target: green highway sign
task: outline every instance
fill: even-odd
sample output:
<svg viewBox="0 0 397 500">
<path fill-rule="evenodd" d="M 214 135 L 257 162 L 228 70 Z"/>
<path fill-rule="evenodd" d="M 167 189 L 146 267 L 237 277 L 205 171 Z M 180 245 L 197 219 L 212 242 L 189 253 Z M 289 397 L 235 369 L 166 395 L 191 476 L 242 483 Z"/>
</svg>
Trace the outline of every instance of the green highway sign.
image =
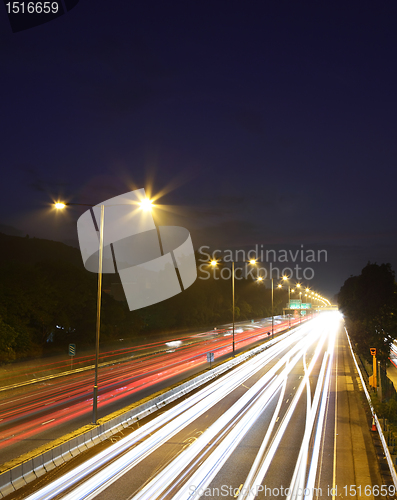
<svg viewBox="0 0 397 500">
<path fill-rule="evenodd" d="M 301 303 L 300 300 L 290 300 L 289 307 L 289 309 L 308 309 L 312 307 L 311 303 Z"/>
</svg>

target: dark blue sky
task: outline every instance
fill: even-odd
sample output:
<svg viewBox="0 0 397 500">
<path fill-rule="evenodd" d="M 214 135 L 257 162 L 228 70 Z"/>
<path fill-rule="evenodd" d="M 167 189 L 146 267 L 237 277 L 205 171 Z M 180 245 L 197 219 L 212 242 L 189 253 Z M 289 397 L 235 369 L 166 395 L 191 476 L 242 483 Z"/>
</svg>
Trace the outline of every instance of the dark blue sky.
<svg viewBox="0 0 397 500">
<path fill-rule="evenodd" d="M 323 293 L 334 294 L 350 274 L 357 274 L 368 261 L 389 262 L 397 268 L 396 192 L 397 118 L 397 2 L 361 2 L 153 1 L 81 0 L 73 10 L 50 23 L 12 34 L 5 12 L 0 10 L 0 49 L 2 92 L 0 107 L 2 188 L 0 224 L 13 226 L 30 235 L 65 241 L 76 239 L 77 208 L 59 217 L 46 209 L 50 199 L 65 198 L 72 202 L 97 203 L 133 188 L 151 185 L 153 193 L 166 193 L 158 202 L 174 208 L 158 214 L 163 222 L 183 225 L 191 231 L 195 248 L 205 244 L 213 248 L 249 248 L 261 243 L 267 248 L 319 248 L 328 250 L 328 263 L 317 268 L 314 287 Z"/>
</svg>

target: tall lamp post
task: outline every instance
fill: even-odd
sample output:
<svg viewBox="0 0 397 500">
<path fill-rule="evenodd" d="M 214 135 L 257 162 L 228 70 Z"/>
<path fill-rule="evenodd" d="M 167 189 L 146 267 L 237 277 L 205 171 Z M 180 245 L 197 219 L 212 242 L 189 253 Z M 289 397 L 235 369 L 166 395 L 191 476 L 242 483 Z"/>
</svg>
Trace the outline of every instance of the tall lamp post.
<svg viewBox="0 0 397 500">
<path fill-rule="evenodd" d="M 299 294 L 300 305 L 299 308 L 299 323 L 301 323 L 301 319 L 302 313 L 301 311 L 302 307 L 302 292 L 300 289 Z M 300 283 L 297 283 L 296 287 L 299 289 L 301 287 Z"/>
<path fill-rule="evenodd" d="M 232 261 L 232 277 L 231 275 L 232 281 L 232 308 L 233 328 L 232 332 L 233 336 L 233 356 L 235 356 L 235 286 L 234 273 L 235 275 L 234 266 L 234 261 Z"/>
<path fill-rule="evenodd" d="M 274 336 L 274 287 L 273 278 L 269 278 L 271 279 L 271 306 L 272 324 L 272 340 Z M 258 276 L 257 281 L 261 282 L 262 280 L 263 282 L 263 278 L 262 276 Z"/>
<path fill-rule="evenodd" d="M 308 288 L 306 288 L 306 292 L 305 297 L 307 297 L 306 302 L 312 304 L 311 302 L 310 295 L 310 289 Z M 305 315 L 309 314 L 310 317 L 311 313 L 309 310 L 306 310 L 306 314 Z"/>
<path fill-rule="evenodd" d="M 274 333 L 274 289 L 273 276 L 271 279 L 271 295 L 272 319 L 272 339 L 273 341 Z"/>
<path fill-rule="evenodd" d="M 282 277 L 283 281 L 287 281 L 288 283 L 288 310 L 290 310 L 290 295 L 291 291 L 290 284 L 288 277 L 289 276 L 284 276 Z M 288 317 L 289 323 L 288 321 L 289 327 L 290 330 L 290 315 L 288 312 Z"/>
<path fill-rule="evenodd" d="M 93 395 L 93 424 L 97 425 L 97 413 L 98 391 L 98 376 L 99 354 L 100 323 L 101 313 L 102 280 L 103 260 L 103 247 L 104 225 L 104 213 L 105 205 L 101 204 L 100 207 L 99 241 L 99 251 L 98 274 L 97 301 L 96 324 L 95 355 L 95 369 Z M 98 205 L 78 203 L 68 203 L 58 202 L 54 204 L 56 209 L 63 209 L 67 206 L 71 205 L 93 207 Z M 140 206 L 144 209 L 151 209 L 152 203 L 150 199 L 143 199 Z"/>
<path fill-rule="evenodd" d="M 235 273 L 234 266 L 234 261 L 232 261 L 232 265 L 231 267 L 232 271 L 231 275 L 232 295 L 232 348 L 233 356 L 235 356 L 235 288 L 234 277 Z M 218 264 L 218 260 L 212 260 L 210 263 L 211 266 L 215 268 Z"/>
<path fill-rule="evenodd" d="M 294 293 L 295 291 L 295 289 L 290 289 L 290 293 Z M 294 316 L 295 316 L 295 315 L 294 314 Z"/>
</svg>

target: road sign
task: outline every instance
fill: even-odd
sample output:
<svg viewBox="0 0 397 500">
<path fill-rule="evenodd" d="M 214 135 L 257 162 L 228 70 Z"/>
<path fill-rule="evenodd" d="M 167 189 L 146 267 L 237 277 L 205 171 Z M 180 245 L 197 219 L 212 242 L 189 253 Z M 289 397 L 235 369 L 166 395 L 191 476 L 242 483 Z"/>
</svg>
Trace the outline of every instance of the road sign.
<svg viewBox="0 0 397 500">
<path fill-rule="evenodd" d="M 76 345 L 74 344 L 69 344 L 69 356 L 75 356 L 76 352 Z"/>
<path fill-rule="evenodd" d="M 369 383 L 373 388 L 377 388 L 377 362 L 376 357 L 377 349 L 375 348 L 370 348 L 370 352 L 373 357 L 373 376 L 372 374 L 369 378 Z"/>
<path fill-rule="evenodd" d="M 289 301 L 289 309 L 308 309 L 312 307 L 311 303 L 303 303 L 298 299 L 294 299 Z"/>
</svg>

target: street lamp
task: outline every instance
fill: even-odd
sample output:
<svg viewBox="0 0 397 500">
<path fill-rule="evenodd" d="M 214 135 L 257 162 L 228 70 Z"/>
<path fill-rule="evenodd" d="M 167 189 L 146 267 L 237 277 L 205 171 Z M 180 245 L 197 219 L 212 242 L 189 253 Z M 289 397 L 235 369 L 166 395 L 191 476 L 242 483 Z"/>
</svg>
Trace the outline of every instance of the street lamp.
<svg viewBox="0 0 397 500">
<path fill-rule="evenodd" d="M 232 348 L 233 356 L 235 356 L 235 290 L 234 277 L 235 273 L 234 268 L 234 261 L 232 261 L 232 272 L 231 276 L 232 282 L 232 339 L 233 337 L 232 344 Z M 218 266 L 218 261 L 214 259 L 210 261 L 210 265 L 214 268 Z"/>
<path fill-rule="evenodd" d="M 100 323 L 101 313 L 102 278 L 103 260 L 103 247 L 104 225 L 104 214 L 105 204 L 100 204 L 99 245 L 98 279 L 97 296 L 96 330 L 95 349 L 95 369 L 93 395 L 93 424 L 97 425 L 97 413 L 98 391 L 98 376 L 99 354 Z M 56 202 L 54 205 L 56 209 L 63 209 L 67 206 L 73 205 L 78 206 L 84 206 L 93 207 L 98 205 L 79 203 L 70 203 Z M 141 208 L 145 210 L 151 210 L 152 206 L 152 202 L 150 199 L 144 198 L 140 203 Z M 123 206 L 128 204 L 119 204 Z M 105 205 L 109 206 L 113 205 Z"/>
<path fill-rule="evenodd" d="M 282 277 L 283 281 L 287 281 L 288 283 L 288 311 L 290 311 L 290 300 L 291 302 L 290 295 L 291 291 L 290 284 L 289 280 L 287 276 L 284 276 Z M 289 327 L 290 330 L 290 313 L 288 313 Z"/>
<path fill-rule="evenodd" d="M 269 278 L 271 279 L 271 306 L 272 324 L 272 339 L 273 341 L 274 333 L 274 287 L 273 278 Z M 262 280 L 263 282 L 263 277 L 259 276 L 258 275 L 257 281 L 261 282 Z"/>
<path fill-rule="evenodd" d="M 305 290 L 306 291 L 305 295 L 306 299 L 306 303 L 309 304 L 309 300 L 311 305 L 310 293 L 311 291 L 307 286 Z M 306 310 L 305 315 L 305 317 L 308 313 L 310 316 L 310 311 Z"/>
<path fill-rule="evenodd" d="M 299 290 L 299 298 L 300 302 L 299 313 L 299 323 L 301 323 L 301 319 L 302 313 L 301 314 L 302 304 L 302 291 Z M 296 286 L 297 289 L 299 289 L 301 288 L 301 284 L 299 283 L 297 283 Z"/>
</svg>

